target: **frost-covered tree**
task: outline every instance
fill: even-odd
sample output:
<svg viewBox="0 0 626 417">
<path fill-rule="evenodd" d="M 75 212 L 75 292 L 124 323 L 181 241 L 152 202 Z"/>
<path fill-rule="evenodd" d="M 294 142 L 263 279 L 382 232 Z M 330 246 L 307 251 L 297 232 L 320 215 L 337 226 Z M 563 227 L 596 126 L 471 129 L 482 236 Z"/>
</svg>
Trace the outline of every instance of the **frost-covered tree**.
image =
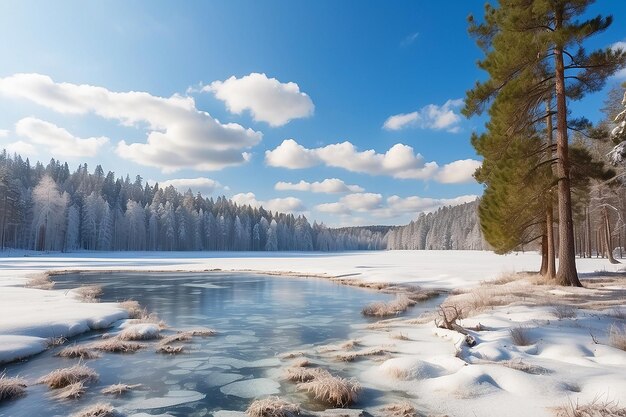
<svg viewBox="0 0 626 417">
<path fill-rule="evenodd" d="M 56 184 L 51 177 L 46 175 L 42 178 L 37 186 L 33 190 L 32 196 L 33 200 L 33 225 L 32 229 L 34 234 L 34 249 L 39 250 L 62 250 L 65 239 L 66 212 L 68 200 L 68 194 L 60 192 Z"/>
</svg>

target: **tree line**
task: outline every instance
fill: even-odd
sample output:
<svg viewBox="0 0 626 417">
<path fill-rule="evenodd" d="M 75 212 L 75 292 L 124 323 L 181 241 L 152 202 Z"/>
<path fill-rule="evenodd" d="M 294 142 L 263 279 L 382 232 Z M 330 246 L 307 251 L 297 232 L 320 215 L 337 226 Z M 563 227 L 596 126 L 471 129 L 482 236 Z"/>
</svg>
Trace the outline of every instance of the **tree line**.
<svg viewBox="0 0 626 417">
<path fill-rule="evenodd" d="M 91 173 L 85 163 L 71 173 L 68 164 L 53 159 L 45 166 L 39 162 L 33 166 L 19 155 L 8 155 L 4 149 L 0 154 L 0 247 L 48 251 L 96 250 L 109 251 L 139 251 L 146 250 L 169 251 L 203 250 L 218 251 L 331 251 L 384 249 L 386 229 L 351 228 L 333 229 L 315 222 L 311 225 L 304 216 L 267 211 L 263 207 L 240 206 L 222 196 L 215 200 L 189 191 L 181 193 L 172 186 L 161 188 L 158 184 L 150 185 L 137 175 L 133 182 L 128 175 L 118 179 L 112 171 L 105 174 L 100 164 Z"/>
</svg>

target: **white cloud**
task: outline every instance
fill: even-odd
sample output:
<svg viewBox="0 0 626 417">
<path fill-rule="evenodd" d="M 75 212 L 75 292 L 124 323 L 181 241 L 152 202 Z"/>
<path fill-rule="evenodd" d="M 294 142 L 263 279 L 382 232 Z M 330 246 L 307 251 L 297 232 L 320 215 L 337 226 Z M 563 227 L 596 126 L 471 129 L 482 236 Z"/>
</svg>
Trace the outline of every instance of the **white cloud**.
<svg viewBox="0 0 626 417">
<path fill-rule="evenodd" d="M 443 183 L 465 183 L 474 181 L 473 175 L 477 168 L 481 166 L 481 162 L 471 159 L 466 159 L 464 160 L 459 160 L 446 164 L 442 167 L 440 169 L 436 176 L 437 181 Z"/>
<path fill-rule="evenodd" d="M 383 124 L 383 128 L 387 130 L 399 130 L 409 127 L 418 127 L 423 129 L 444 130 L 455 133 L 460 130 L 459 125 L 462 119 L 458 109 L 464 104 L 462 99 L 447 100 L 442 106 L 432 104 L 422 107 L 419 111 L 415 111 L 410 113 L 404 113 L 390 116 Z"/>
<path fill-rule="evenodd" d="M 4 129 L 0 129 L 0 138 L 3 138 L 8 136 L 10 132 L 9 130 Z"/>
<path fill-rule="evenodd" d="M 18 121 L 15 126 L 15 131 L 17 135 L 27 138 L 30 144 L 46 147 L 55 158 L 63 157 L 68 158 L 94 157 L 103 146 L 109 142 L 108 137 L 100 137 L 80 138 L 73 135 L 65 129 L 57 126 L 55 124 L 31 117 L 27 117 Z"/>
<path fill-rule="evenodd" d="M 17 74 L 0 79 L 0 94 L 15 98 L 22 98 L 64 114 L 81 114 L 93 113 L 106 119 L 118 120 L 124 126 L 147 127 L 148 131 L 146 142 L 128 144 L 125 140 L 119 142 L 116 150 L 119 156 L 143 165 L 161 168 L 166 173 L 185 168 L 199 170 L 216 170 L 246 162 L 250 155 L 243 150 L 255 145 L 261 140 L 262 134 L 234 123 L 222 124 L 207 113 L 197 109 L 193 98 L 176 95 L 166 98 L 155 96 L 145 92 L 113 92 L 102 87 L 55 82 L 48 76 L 37 74 Z"/>
<path fill-rule="evenodd" d="M 619 41 L 617 42 L 616 42 L 611 45 L 611 49 L 615 50 L 620 49 L 624 51 L 626 51 L 626 41 Z"/>
<path fill-rule="evenodd" d="M 418 177 L 428 171 L 432 167 L 424 163 L 423 157 L 419 154 L 414 154 L 413 149 L 409 146 L 397 143 L 384 154 L 376 153 L 373 149 L 359 152 L 353 144 L 347 141 L 342 143 L 328 145 L 324 147 L 309 149 L 305 148 L 292 139 L 286 139 L 278 147 L 270 151 L 266 151 L 265 155 L 267 164 L 271 166 L 293 169 L 306 168 L 322 164 L 333 167 L 343 168 L 349 171 L 377 175 L 391 175 L 399 178 Z"/>
<path fill-rule="evenodd" d="M 254 120 L 266 122 L 272 126 L 283 126 L 293 119 L 309 117 L 314 113 L 314 106 L 309 96 L 300 90 L 298 84 L 292 82 L 282 83 L 274 78 L 269 78 L 264 74 L 252 73 L 241 78 L 231 77 L 224 81 L 215 81 L 201 90 L 214 93 L 217 99 L 224 101 L 230 113 L 240 114 L 245 110 L 249 110 Z"/>
<path fill-rule="evenodd" d="M 383 154 L 377 153 L 373 150 L 359 151 L 352 143 L 348 142 L 328 145 L 324 147 L 309 149 L 302 146 L 292 139 L 287 139 L 274 149 L 265 152 L 266 163 L 271 166 L 293 169 L 308 168 L 319 165 L 342 168 L 352 172 L 365 173 L 372 175 L 385 175 L 401 179 L 420 179 L 427 180 L 433 178 L 439 181 L 448 183 L 465 182 L 471 179 L 471 174 L 467 175 L 468 167 L 472 162 L 477 165 L 478 161 L 464 160 L 463 164 L 454 162 L 446 165 L 445 174 L 439 175 L 440 168 L 436 162 L 425 162 L 423 156 L 415 152 L 411 146 L 400 144 L 396 144 Z M 455 172 L 462 169 L 462 172 Z"/>
<path fill-rule="evenodd" d="M 204 177 L 200 177 L 196 178 L 185 178 L 173 179 L 162 181 L 157 181 L 151 180 L 152 183 L 158 182 L 160 188 L 165 188 L 171 185 L 178 190 L 183 193 L 190 189 L 194 192 L 200 192 L 204 195 L 212 194 L 218 188 L 222 187 L 218 181 Z"/>
<path fill-rule="evenodd" d="M 29 157 L 36 156 L 38 153 L 35 147 L 30 143 L 21 140 L 19 141 L 13 142 L 6 145 L 4 147 L 10 155 L 14 153 L 20 155 L 23 157 Z"/>
<path fill-rule="evenodd" d="M 414 215 L 423 212 L 430 212 L 444 206 L 457 205 L 473 201 L 478 197 L 475 195 L 465 195 L 454 198 L 444 199 L 427 198 L 416 196 L 412 196 L 404 198 L 394 195 L 384 200 L 381 194 L 364 193 L 359 194 L 352 194 L 342 197 L 338 202 L 321 204 L 314 207 L 316 211 L 344 216 L 353 216 L 359 213 L 366 213 L 371 216 L 378 218 L 392 219 L 405 215 L 410 214 Z"/>
<path fill-rule="evenodd" d="M 292 197 L 269 199 L 271 200 L 257 200 L 257 199 L 254 193 L 249 192 L 247 193 L 242 193 L 236 194 L 231 197 L 232 201 L 239 205 L 249 205 L 253 207 L 262 207 L 267 210 L 276 212 L 291 213 L 300 213 L 305 212 L 306 208 L 301 200 L 297 198 Z"/>
<path fill-rule="evenodd" d="M 274 189 L 281 191 L 305 191 L 317 193 L 324 193 L 331 194 L 336 193 L 359 192 L 365 191 L 364 189 L 357 185 L 348 185 L 342 180 L 335 178 L 325 179 L 323 181 L 310 183 L 303 180 L 297 183 L 281 182 L 276 183 Z"/>
<path fill-rule="evenodd" d="M 419 32 L 415 32 L 408 35 L 402 40 L 401 45 L 405 47 L 410 45 L 413 44 L 418 37 L 419 36 Z"/>
</svg>

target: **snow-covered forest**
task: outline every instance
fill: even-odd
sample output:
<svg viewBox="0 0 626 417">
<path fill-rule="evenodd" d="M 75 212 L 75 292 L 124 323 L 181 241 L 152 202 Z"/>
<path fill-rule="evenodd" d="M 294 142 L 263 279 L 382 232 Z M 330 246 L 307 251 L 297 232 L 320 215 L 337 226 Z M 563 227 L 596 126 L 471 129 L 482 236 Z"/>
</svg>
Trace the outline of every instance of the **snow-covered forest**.
<svg viewBox="0 0 626 417">
<path fill-rule="evenodd" d="M 479 200 L 461 205 L 444 207 L 427 214 L 421 213 L 417 219 L 406 226 L 392 229 L 387 236 L 387 249 L 430 250 L 484 250 L 489 248 L 482 235 L 477 213 Z"/>
<path fill-rule="evenodd" d="M 164 188 L 146 183 L 139 175 L 132 182 L 128 175 L 124 178 L 116 178 L 113 172 L 105 173 L 99 164 L 91 173 L 85 163 L 71 173 L 68 164 L 53 159 L 45 166 L 38 162 L 33 166 L 19 155 L 10 156 L 4 150 L 0 155 L 0 240 L 2 247 L 53 251 L 92 250 L 205 250 L 256 251 L 313 250 L 328 251 L 385 249 L 385 229 L 375 230 L 360 228 L 333 229 L 314 222 L 312 226 L 305 217 L 267 211 L 262 208 L 238 205 L 222 196 L 215 200 L 188 192 L 181 194 L 172 185 Z"/>
</svg>

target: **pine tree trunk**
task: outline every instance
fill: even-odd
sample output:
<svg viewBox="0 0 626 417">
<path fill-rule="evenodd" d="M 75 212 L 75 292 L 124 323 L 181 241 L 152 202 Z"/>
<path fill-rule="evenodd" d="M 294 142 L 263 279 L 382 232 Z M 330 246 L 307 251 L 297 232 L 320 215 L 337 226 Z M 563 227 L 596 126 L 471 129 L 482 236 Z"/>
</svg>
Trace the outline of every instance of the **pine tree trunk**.
<svg viewBox="0 0 626 417">
<path fill-rule="evenodd" d="M 559 265 L 556 278 L 557 282 L 561 285 L 582 286 L 578 278 L 575 255 L 572 212 L 568 150 L 567 117 L 567 108 L 565 92 L 565 75 L 563 55 L 563 47 L 557 44 L 554 50 L 555 56 L 555 62 L 557 118 L 557 135 L 556 142 L 557 146 L 556 155 L 557 159 L 556 170 L 558 182 L 558 207 L 559 229 Z M 557 30 L 561 27 L 563 18 L 562 6 L 558 7 L 555 14 Z"/>
<path fill-rule="evenodd" d="M 548 192 L 548 200 L 546 210 L 546 229 L 547 261 L 546 270 L 543 275 L 552 279 L 556 276 L 555 254 L 554 233 L 554 224 L 553 201 L 552 188 Z M 546 107 L 547 117 L 546 121 L 547 139 L 547 145 L 548 160 L 553 160 L 553 155 L 552 147 L 553 143 L 553 132 L 552 115 L 550 101 L 548 99 Z M 552 172 L 552 164 L 550 164 L 551 170 Z"/>
<path fill-rule="evenodd" d="M 587 230 L 586 234 L 587 244 L 587 257 L 590 258 L 592 257 L 592 253 L 591 234 L 591 222 L 589 210 L 589 208 L 587 205 L 586 212 L 586 226 Z"/>
<path fill-rule="evenodd" d="M 608 212 L 606 205 L 603 209 L 604 224 L 605 236 L 605 240 L 608 260 L 609 260 L 611 264 L 617 264 L 621 263 L 614 258 L 613 253 L 611 241 L 611 232 L 609 219 Z"/>
<path fill-rule="evenodd" d="M 541 265 L 539 273 L 544 276 L 546 276 L 548 268 L 548 250 L 547 235 L 545 232 L 542 236 L 541 249 L 541 253 L 542 257 L 541 261 Z"/>
</svg>

